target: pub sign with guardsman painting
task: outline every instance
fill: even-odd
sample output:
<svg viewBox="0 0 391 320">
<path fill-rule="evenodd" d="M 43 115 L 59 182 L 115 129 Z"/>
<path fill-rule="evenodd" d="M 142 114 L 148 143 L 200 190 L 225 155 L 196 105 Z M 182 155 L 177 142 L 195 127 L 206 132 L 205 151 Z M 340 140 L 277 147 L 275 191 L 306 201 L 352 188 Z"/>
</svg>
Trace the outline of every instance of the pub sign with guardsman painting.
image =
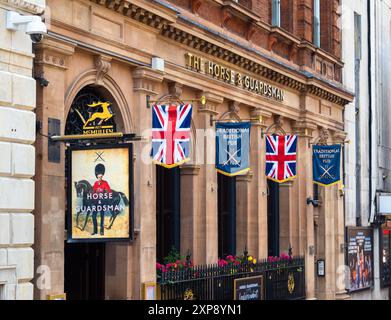
<svg viewBox="0 0 391 320">
<path fill-rule="evenodd" d="M 109 241 L 132 240 L 133 236 L 133 164 L 133 150 L 131 144 L 119 144 L 114 146 L 110 145 L 99 145 L 84 147 L 70 147 L 67 151 L 68 169 L 67 182 L 68 202 L 68 242 L 92 242 Z"/>
</svg>

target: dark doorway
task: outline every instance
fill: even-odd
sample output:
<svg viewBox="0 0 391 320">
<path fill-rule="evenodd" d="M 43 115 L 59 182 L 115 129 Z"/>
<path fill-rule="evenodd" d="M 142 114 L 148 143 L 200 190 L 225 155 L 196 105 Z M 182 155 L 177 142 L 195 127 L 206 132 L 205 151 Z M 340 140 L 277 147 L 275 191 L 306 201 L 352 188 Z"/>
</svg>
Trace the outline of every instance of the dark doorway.
<svg viewBox="0 0 391 320">
<path fill-rule="evenodd" d="M 279 221 L 280 217 L 279 210 L 279 184 L 273 181 L 268 180 L 268 203 L 267 207 L 268 213 L 267 218 L 268 216 L 268 256 L 279 256 L 280 252 L 279 246 L 280 229 L 280 225 Z"/>
<path fill-rule="evenodd" d="M 227 255 L 234 255 L 236 252 L 236 177 L 229 177 L 222 174 L 218 173 L 218 254 L 220 258 L 224 257 Z"/>
<path fill-rule="evenodd" d="M 157 176 L 156 199 L 156 211 L 157 233 L 157 261 L 162 262 L 172 249 L 180 250 L 180 170 L 178 167 L 170 169 L 167 169 L 161 166 L 157 166 Z"/>
<path fill-rule="evenodd" d="M 105 300 L 105 243 L 73 243 L 71 244 L 65 243 L 65 290 L 68 300 Z"/>
</svg>

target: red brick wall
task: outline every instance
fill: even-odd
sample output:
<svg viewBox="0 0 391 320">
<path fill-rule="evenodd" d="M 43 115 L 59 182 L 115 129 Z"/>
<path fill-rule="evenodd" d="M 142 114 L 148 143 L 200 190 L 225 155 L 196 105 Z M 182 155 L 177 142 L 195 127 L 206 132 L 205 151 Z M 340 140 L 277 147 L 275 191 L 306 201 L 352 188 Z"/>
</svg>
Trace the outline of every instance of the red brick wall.
<svg viewBox="0 0 391 320">
<path fill-rule="evenodd" d="M 281 27 L 301 39 L 309 42 L 313 41 L 313 0 L 281 0 Z M 341 46 L 340 17 L 339 6 L 340 0 L 321 0 L 321 48 L 330 53 L 335 55 L 340 58 L 341 56 Z M 239 3 L 245 6 L 260 17 L 263 22 L 271 24 L 272 16 L 272 0 L 240 0 Z M 222 7 L 213 1 L 203 0 L 198 12 L 199 16 L 221 27 L 224 15 Z M 243 37 L 247 37 L 248 25 L 236 17 L 231 19 L 226 20 L 225 28 L 230 31 Z M 253 44 L 264 48 L 268 48 L 268 44 L 266 30 L 259 30 L 256 31 L 251 40 Z M 177 6 L 191 11 L 192 4 L 192 0 L 167 0 Z M 286 50 L 282 45 L 275 48 L 276 53 L 286 57 Z M 304 62 L 309 58 L 302 54 L 298 59 Z"/>
<path fill-rule="evenodd" d="M 322 0 L 321 3 L 321 48 L 328 52 L 333 54 L 340 58 L 341 55 L 341 40 L 340 23 L 339 0 Z"/>
<path fill-rule="evenodd" d="M 271 23 L 271 0 L 253 0 L 252 3 L 252 11 L 256 14 L 260 16 L 262 21 L 266 23 Z"/>
<path fill-rule="evenodd" d="M 297 28 L 296 35 L 300 38 L 312 42 L 313 40 L 313 0 L 297 0 Z"/>
</svg>

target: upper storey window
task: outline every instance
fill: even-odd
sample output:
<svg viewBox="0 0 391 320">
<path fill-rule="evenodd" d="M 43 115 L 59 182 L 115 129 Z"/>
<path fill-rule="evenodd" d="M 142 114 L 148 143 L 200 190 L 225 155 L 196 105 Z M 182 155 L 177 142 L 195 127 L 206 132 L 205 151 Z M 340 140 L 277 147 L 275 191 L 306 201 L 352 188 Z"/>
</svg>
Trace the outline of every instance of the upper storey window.
<svg viewBox="0 0 391 320">
<path fill-rule="evenodd" d="M 281 25 L 281 0 L 272 0 L 272 25 L 275 26 L 280 27 Z"/>
<path fill-rule="evenodd" d="M 313 42 L 315 46 L 320 47 L 321 43 L 321 34 L 320 15 L 320 0 L 314 0 L 314 12 L 313 31 Z"/>
</svg>

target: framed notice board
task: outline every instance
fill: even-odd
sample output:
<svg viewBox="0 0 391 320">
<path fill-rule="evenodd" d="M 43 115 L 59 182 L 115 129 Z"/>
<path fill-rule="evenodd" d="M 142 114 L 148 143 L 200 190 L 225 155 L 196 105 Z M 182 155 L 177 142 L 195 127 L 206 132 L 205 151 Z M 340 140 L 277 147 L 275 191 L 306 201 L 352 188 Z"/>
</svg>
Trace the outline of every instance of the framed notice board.
<svg viewBox="0 0 391 320">
<path fill-rule="evenodd" d="M 264 279 L 262 275 L 260 276 L 250 277 L 246 278 L 234 279 L 234 300 L 264 300 Z"/>
<path fill-rule="evenodd" d="M 391 230 L 388 226 L 384 226 L 384 227 L 380 229 L 380 266 L 380 280 L 382 288 L 389 287 L 391 286 L 391 276 L 390 272 L 391 256 L 390 251 L 391 253 Z"/>
</svg>

